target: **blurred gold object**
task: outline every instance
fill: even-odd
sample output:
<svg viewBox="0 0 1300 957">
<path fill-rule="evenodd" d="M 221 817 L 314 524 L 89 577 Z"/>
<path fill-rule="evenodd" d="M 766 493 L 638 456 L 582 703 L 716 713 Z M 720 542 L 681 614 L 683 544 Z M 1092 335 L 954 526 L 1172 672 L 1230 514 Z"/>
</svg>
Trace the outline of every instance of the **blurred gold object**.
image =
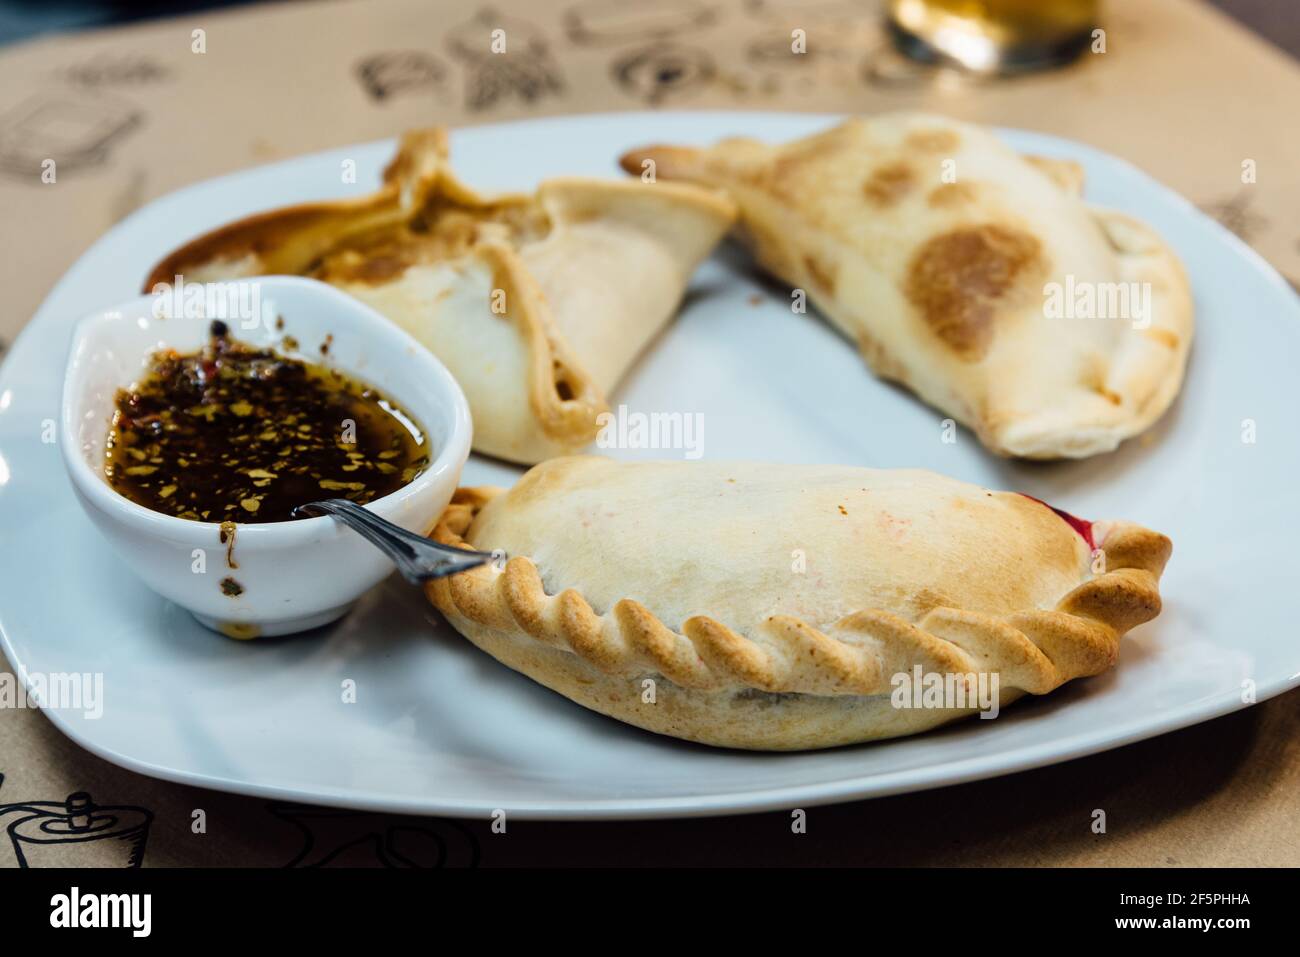
<svg viewBox="0 0 1300 957">
<path fill-rule="evenodd" d="M 900 49 L 914 59 L 956 66 L 979 73 L 1013 72 L 1059 66 L 1073 59 L 1091 44 L 1099 13 L 1100 0 L 888 0 L 888 24 Z"/>
</svg>

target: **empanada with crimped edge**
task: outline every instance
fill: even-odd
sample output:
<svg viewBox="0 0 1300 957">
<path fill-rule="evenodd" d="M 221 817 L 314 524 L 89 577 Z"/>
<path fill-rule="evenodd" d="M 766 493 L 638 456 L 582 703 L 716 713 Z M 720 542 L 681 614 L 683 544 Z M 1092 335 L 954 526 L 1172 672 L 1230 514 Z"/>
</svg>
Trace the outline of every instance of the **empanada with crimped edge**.
<svg viewBox="0 0 1300 957">
<path fill-rule="evenodd" d="M 728 139 L 706 149 L 666 146 L 632 150 L 621 159 L 628 172 L 724 188 L 740 206 L 739 236 L 768 271 L 801 290 L 858 346 L 877 375 L 903 383 L 932 405 L 971 427 L 987 447 L 1000 454 L 1032 458 L 1082 457 L 1109 450 L 1154 423 L 1180 389 L 1193 332 L 1193 310 L 1188 284 L 1178 259 L 1153 230 L 1121 213 L 1092 207 L 1082 201 L 1083 169 L 1072 162 L 1020 156 L 983 128 L 932 115 L 890 114 L 856 119 L 806 139 L 775 146 L 747 139 Z M 1092 313 L 1121 312 L 1129 318 L 1057 318 L 1087 310 L 1087 295 L 1093 295 Z M 1149 284 L 1150 309 L 1141 310 L 1142 284 Z"/>
<path fill-rule="evenodd" d="M 770 750 L 818 748 L 915 733 L 973 712 L 970 708 L 896 708 L 890 701 L 896 675 L 914 671 L 964 677 L 973 691 L 979 675 L 997 674 L 1001 704 L 1106 670 L 1116 662 L 1120 636 L 1160 612 L 1158 581 L 1172 546 L 1165 536 L 1127 522 L 1082 522 L 1024 495 L 987 490 L 924 471 L 710 462 L 621 462 L 577 455 L 533 467 L 512 490 L 463 489 L 444 514 L 433 537 L 458 547 L 505 551 L 509 561 L 433 582 L 425 591 L 455 629 L 498 660 L 586 707 L 649 730 L 713 745 Z"/>
<path fill-rule="evenodd" d="M 570 178 L 544 181 L 535 193 L 483 197 L 458 181 L 449 167 L 446 134 L 436 129 L 406 133 L 377 193 L 355 200 L 307 204 L 248 217 L 194 240 L 157 264 L 145 285 L 146 291 L 179 275 L 194 283 L 266 274 L 300 274 L 327 281 L 367 303 L 414 335 L 448 367 L 467 395 L 474 423 L 474 449 L 512 461 L 530 463 L 583 447 L 595 438 L 607 396 L 639 352 L 672 318 L 691 274 L 734 220 L 734 206 L 721 194 L 685 184 L 666 191 L 636 182 Z"/>
</svg>

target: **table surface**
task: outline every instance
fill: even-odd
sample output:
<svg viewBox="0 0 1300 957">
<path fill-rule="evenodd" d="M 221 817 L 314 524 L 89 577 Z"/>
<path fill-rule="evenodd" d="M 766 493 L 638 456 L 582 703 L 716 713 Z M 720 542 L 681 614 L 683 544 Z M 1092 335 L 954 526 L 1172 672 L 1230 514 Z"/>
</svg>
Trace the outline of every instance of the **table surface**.
<svg viewBox="0 0 1300 957">
<path fill-rule="evenodd" d="M 592 40 L 612 23 L 605 0 L 499 0 L 492 6 L 562 79 L 553 91 L 511 86 L 495 93 L 474 81 L 480 64 L 462 54 L 455 38 L 485 27 L 477 5 L 398 0 L 388 3 L 275 4 L 41 40 L 0 50 L 0 233 L 10 254 L 0 260 L 0 346 L 15 335 L 59 276 L 105 228 L 144 202 L 196 180 L 286 156 L 392 135 L 403 128 L 435 122 L 457 125 L 567 112 L 664 107 L 787 109 L 865 112 L 890 108 L 932 108 L 967 119 L 1071 136 L 1126 157 L 1174 187 L 1242 236 L 1294 281 L 1300 274 L 1300 183 L 1295 164 L 1300 72 L 1278 47 L 1300 53 L 1296 18 L 1264 0 L 1219 0 L 1274 41 L 1276 47 L 1194 0 L 1135 0 L 1106 10 L 1107 51 L 1054 73 L 994 83 L 971 83 L 943 74 L 902 79 L 884 47 L 875 3 L 835 0 L 804 10 L 793 0 L 684 0 L 664 6 L 690 19 L 702 8 L 711 13 L 669 35 Z M 99 803 L 140 806 L 153 813 L 144 866 L 341 864 L 383 865 L 405 860 L 425 864 L 514 864 L 1243 865 L 1300 865 L 1300 691 L 1239 713 L 1139 744 L 1048 768 L 942 790 L 809 810 L 806 833 L 793 833 L 788 812 L 732 818 L 598 824 L 511 822 L 505 834 L 493 834 L 487 823 L 304 809 L 154 781 L 112 766 L 67 741 L 36 710 L 0 709 L 0 807 L 89 791 Z M 67 98 L 96 103 L 101 115 L 135 118 L 61 167 L 57 188 L 45 187 L 8 163 L 17 121 Z M 710 65 L 704 80 L 680 88 L 624 82 L 629 57 L 685 47 Z M 819 37 L 834 36 L 831 53 L 793 71 L 766 64 L 755 51 L 759 41 L 789 34 L 791 26 L 806 26 L 814 53 Z M 394 74 L 395 52 L 419 51 L 420 76 Z M 1239 167 L 1246 157 L 1259 164 L 1259 182 L 1243 187 Z M 191 31 L 204 28 L 208 52 L 194 55 Z M 108 863 L 90 850 L 66 863 Z M 15 864 L 8 842 L 0 841 L 0 864 Z M 206 815 L 207 832 L 194 834 L 195 810 Z M 1093 830 L 1098 809 L 1106 812 L 1106 833 Z"/>
</svg>

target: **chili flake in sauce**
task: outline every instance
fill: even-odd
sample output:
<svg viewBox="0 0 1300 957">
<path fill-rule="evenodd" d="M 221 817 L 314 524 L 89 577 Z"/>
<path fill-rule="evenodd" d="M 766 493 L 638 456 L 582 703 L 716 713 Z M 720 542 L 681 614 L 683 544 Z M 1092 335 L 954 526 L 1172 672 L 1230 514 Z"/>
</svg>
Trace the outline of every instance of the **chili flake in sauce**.
<svg viewBox="0 0 1300 957">
<path fill-rule="evenodd" d="M 210 342 L 198 353 L 183 355 L 168 349 L 153 354 L 146 377 L 119 393 L 106 447 L 106 476 L 111 486 L 129 499 L 155 511 L 194 521 L 260 523 L 291 520 L 294 507 L 321 499 L 343 497 L 364 505 L 409 483 L 429 465 L 429 449 L 422 429 L 405 413 L 371 387 L 334 370 L 232 340 L 225 322 L 213 322 Z"/>
</svg>

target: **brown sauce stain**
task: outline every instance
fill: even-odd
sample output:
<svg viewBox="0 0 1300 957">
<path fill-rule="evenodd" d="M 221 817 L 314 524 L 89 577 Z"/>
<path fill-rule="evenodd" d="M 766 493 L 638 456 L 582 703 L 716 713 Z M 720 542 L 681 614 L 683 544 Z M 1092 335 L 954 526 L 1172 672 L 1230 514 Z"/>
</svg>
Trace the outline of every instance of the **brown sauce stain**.
<svg viewBox="0 0 1300 957">
<path fill-rule="evenodd" d="M 222 521 L 219 528 L 219 541 L 226 546 L 226 564 L 229 569 L 238 569 L 239 567 L 233 556 L 237 529 L 236 523 L 231 521 Z"/>
</svg>

